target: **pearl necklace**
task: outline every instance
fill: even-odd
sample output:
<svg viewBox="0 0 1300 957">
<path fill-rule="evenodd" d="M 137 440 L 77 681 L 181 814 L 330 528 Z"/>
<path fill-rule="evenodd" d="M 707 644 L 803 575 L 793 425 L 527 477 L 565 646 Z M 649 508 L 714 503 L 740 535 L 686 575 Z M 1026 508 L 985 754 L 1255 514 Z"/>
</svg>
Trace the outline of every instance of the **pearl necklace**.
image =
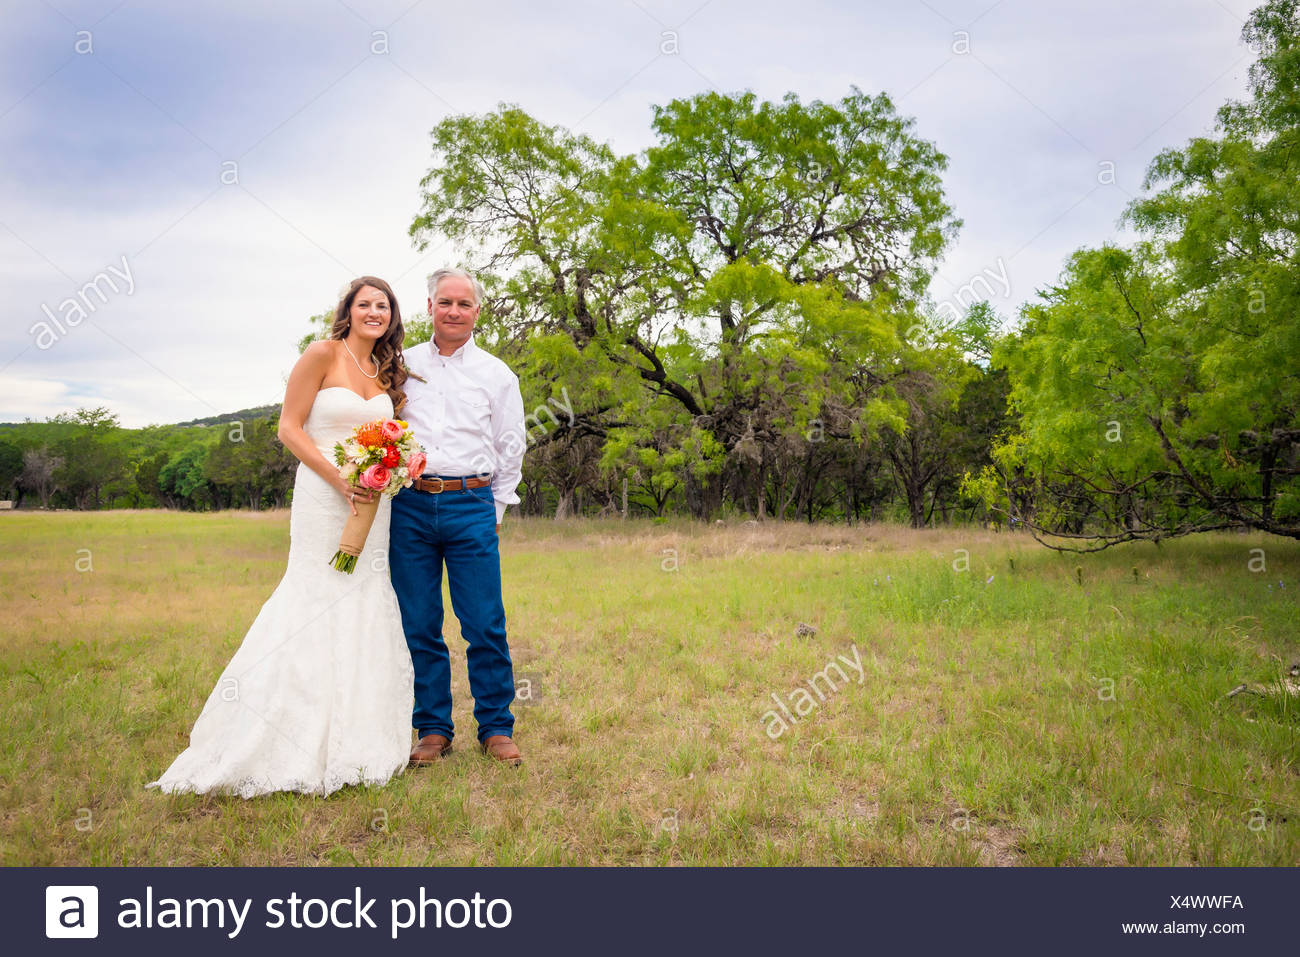
<svg viewBox="0 0 1300 957">
<path fill-rule="evenodd" d="M 355 356 L 344 340 L 343 344 L 345 349 L 360 372 L 365 376 L 371 379 L 376 379 L 379 374 L 379 367 L 377 362 L 372 353 L 371 358 L 376 370 L 374 374 L 366 373 Z"/>
</svg>

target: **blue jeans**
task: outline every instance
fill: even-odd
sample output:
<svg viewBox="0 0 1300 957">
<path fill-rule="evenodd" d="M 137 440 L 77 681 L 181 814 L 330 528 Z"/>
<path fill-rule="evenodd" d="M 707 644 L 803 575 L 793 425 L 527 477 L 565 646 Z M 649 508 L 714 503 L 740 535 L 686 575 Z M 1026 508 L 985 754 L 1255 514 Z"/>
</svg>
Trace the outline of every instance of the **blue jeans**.
<svg viewBox="0 0 1300 957">
<path fill-rule="evenodd" d="M 505 615 L 502 601 L 495 504 L 490 486 L 430 494 L 411 488 L 402 489 L 392 501 L 390 531 L 390 577 L 399 602 L 403 627 L 413 662 L 415 703 L 412 722 L 420 737 L 436 733 L 453 739 L 451 676 L 448 648 L 443 638 L 442 567 L 445 559 L 452 606 L 467 644 L 467 664 L 479 742 L 492 735 L 512 735 L 514 719 L 509 707 L 515 696 L 512 664 L 507 643 Z"/>
</svg>

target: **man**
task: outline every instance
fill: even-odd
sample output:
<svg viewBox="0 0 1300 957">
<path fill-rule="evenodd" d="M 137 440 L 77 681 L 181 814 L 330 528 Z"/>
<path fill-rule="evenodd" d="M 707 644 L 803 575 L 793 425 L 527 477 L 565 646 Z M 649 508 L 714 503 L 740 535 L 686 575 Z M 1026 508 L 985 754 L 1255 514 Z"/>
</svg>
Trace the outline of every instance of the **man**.
<svg viewBox="0 0 1300 957">
<path fill-rule="evenodd" d="M 414 668 L 414 726 L 420 739 L 410 754 L 411 765 L 434 764 L 451 750 L 453 731 L 449 654 L 443 637 L 442 568 L 445 560 L 452 606 L 467 644 L 467 664 L 481 751 L 507 764 L 520 765 L 522 757 L 513 740 L 514 719 L 509 707 L 515 695 L 501 591 L 498 534 L 506 506 L 516 502 L 525 445 L 524 410 L 517 376 L 500 360 L 477 347 L 472 336 L 484 293 L 479 282 L 463 269 L 440 269 L 428 278 L 429 310 L 433 320 L 433 340 L 406 351 L 405 358 L 412 375 L 405 385 L 407 402 L 401 413 L 428 454 L 424 476 L 394 497 L 390 527 L 391 575 Z"/>
</svg>

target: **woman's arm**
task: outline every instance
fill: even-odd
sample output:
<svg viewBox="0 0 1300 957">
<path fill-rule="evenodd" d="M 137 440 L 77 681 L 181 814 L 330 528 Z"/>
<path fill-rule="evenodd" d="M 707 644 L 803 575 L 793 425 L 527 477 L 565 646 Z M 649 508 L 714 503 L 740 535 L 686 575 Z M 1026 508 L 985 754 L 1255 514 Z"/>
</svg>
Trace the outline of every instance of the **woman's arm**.
<svg viewBox="0 0 1300 957">
<path fill-rule="evenodd" d="M 320 476 L 346 498 L 351 494 L 364 503 L 370 501 L 372 491 L 348 484 L 341 476 L 337 466 L 323 455 L 303 429 L 303 425 L 312 407 L 322 383 L 334 360 L 334 344 L 330 341 L 318 341 L 311 344 L 297 362 L 290 374 L 279 422 L 278 438 L 297 458 Z"/>
</svg>

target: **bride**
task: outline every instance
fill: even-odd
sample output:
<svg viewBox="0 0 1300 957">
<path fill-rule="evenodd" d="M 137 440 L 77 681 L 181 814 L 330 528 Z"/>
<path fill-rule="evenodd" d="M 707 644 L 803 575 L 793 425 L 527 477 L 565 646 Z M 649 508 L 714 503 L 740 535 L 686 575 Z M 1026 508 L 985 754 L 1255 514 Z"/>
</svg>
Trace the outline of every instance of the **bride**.
<svg viewBox="0 0 1300 957">
<path fill-rule="evenodd" d="M 279 790 L 327 795 L 349 784 L 383 784 L 408 763 L 413 690 L 412 665 L 387 567 L 391 499 L 384 497 L 353 575 L 344 575 L 329 564 L 354 501 L 368 501 L 374 493 L 343 480 L 333 461 L 333 445 L 360 423 L 395 416 L 405 402 L 402 387 L 407 378 L 401 350 L 404 333 L 397 302 L 387 282 L 366 275 L 352 281 L 338 305 L 329 339 L 311 343 L 289 375 L 278 436 L 299 459 L 290 517 L 290 546 L 286 571 L 212 691 L 191 732 L 190 745 L 152 786 L 167 792 L 228 792 L 247 798 Z"/>
</svg>

